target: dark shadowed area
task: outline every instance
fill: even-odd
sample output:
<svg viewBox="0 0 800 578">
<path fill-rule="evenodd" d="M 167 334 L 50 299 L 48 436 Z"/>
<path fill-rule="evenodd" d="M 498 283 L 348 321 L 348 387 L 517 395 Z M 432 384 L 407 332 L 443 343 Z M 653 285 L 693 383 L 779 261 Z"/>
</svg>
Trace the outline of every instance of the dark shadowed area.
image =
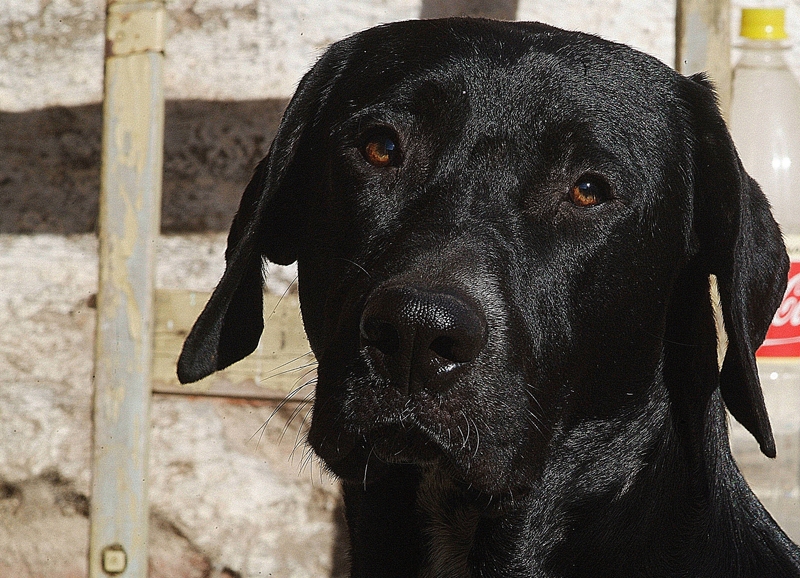
<svg viewBox="0 0 800 578">
<path fill-rule="evenodd" d="M 0 112 L 0 220 L 0 233 L 46 233 L 71 234 L 93 232 L 96 226 L 100 181 L 102 109 L 100 103 L 73 107 L 55 107 L 19 113 Z M 162 233 L 227 231 L 244 189 L 256 164 L 266 153 L 286 104 L 286 100 L 269 100 L 228 102 L 192 100 L 166 102 Z"/>
</svg>

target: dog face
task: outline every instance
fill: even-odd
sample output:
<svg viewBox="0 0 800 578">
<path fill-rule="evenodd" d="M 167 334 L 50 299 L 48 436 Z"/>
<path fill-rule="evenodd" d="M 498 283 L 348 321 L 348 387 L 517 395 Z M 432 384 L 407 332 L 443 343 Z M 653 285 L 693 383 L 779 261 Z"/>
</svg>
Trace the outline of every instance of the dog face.
<svg viewBox="0 0 800 578">
<path fill-rule="evenodd" d="M 767 455 L 775 451 L 752 356 L 780 299 L 787 264 L 780 237 L 763 195 L 743 171 L 705 81 L 681 77 L 662 64 L 624 46 L 539 25 L 468 20 L 402 22 L 366 31 L 332 46 L 301 83 L 269 152 L 247 189 L 230 233 L 225 275 L 187 341 L 178 371 L 182 381 L 191 381 L 238 360 L 254 349 L 261 331 L 261 258 L 298 265 L 301 307 L 308 338 L 320 365 L 309 442 L 328 467 L 341 478 L 368 482 L 385 474 L 396 462 L 432 466 L 492 496 L 524 492 L 534 486 L 547 462 L 567 455 L 566 447 L 646 436 L 647 417 L 674 413 L 676 428 L 696 429 L 711 394 L 719 386 L 731 412 L 755 435 Z M 715 336 L 707 291 L 710 273 L 718 279 L 731 343 L 720 382 L 717 378 Z"/>
<path fill-rule="evenodd" d="M 432 55 L 417 67 L 405 69 L 383 86 L 370 75 L 361 86 L 334 85 L 329 97 L 333 113 L 313 134 L 324 170 L 311 183 L 321 185 L 309 198 L 306 241 L 298 253 L 300 297 L 309 338 L 319 361 L 316 400 L 309 440 L 318 453 L 339 476 L 362 478 L 371 452 L 373 477 L 385 461 L 440 461 L 474 486 L 490 492 L 517 491 L 535 476 L 554 430 L 568 420 L 611 418 L 631 403 L 641 403 L 658 362 L 669 288 L 688 253 L 691 224 L 685 219 L 689 188 L 678 168 L 689 164 L 686 127 L 674 132 L 670 114 L 648 115 L 645 107 L 669 112 L 670 104 L 613 55 L 602 53 L 581 61 L 570 44 L 556 48 L 541 41 L 511 49 L 493 46 L 494 38 L 481 39 L 480 57 L 440 44 L 435 38 L 421 52 Z M 379 49 L 353 65 L 355 70 L 376 70 L 391 59 L 390 51 Z M 641 58 L 654 84 L 673 81 L 660 67 Z"/>
</svg>

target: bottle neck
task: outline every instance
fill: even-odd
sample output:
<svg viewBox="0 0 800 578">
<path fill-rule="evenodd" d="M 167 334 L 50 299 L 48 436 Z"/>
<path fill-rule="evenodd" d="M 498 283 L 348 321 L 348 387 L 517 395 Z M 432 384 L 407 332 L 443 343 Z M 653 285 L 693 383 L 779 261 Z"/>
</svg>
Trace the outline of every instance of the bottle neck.
<svg viewBox="0 0 800 578">
<path fill-rule="evenodd" d="M 784 52 L 791 47 L 785 41 L 769 40 L 743 39 L 740 45 L 741 51 L 741 56 L 736 66 L 738 68 L 753 68 L 786 69 L 787 65 L 784 56 Z"/>
</svg>

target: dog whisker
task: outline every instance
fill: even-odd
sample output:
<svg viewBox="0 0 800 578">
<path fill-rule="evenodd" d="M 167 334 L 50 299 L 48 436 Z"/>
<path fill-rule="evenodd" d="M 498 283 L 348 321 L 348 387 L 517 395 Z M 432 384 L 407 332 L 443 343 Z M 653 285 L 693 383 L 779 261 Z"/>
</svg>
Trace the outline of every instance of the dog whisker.
<svg viewBox="0 0 800 578">
<path fill-rule="evenodd" d="M 462 410 L 461 415 L 464 419 L 464 421 L 467 425 L 467 431 L 466 436 L 462 434 L 463 438 L 461 445 L 462 450 L 466 448 L 469 444 L 469 438 L 472 427 L 470 424 L 469 418 L 466 413 Z M 462 430 L 459 426 L 459 432 Z"/>
<path fill-rule="evenodd" d="M 370 448 L 370 451 L 367 457 L 364 468 L 363 483 L 363 488 L 366 493 L 367 490 L 367 479 L 369 463 L 370 459 L 373 454 L 373 450 L 374 449 Z"/>
<path fill-rule="evenodd" d="M 461 429 L 460 425 L 458 425 L 456 426 L 458 431 L 461 436 L 462 440 L 461 448 L 463 449 L 466 443 L 466 441 L 463 430 Z"/>
<path fill-rule="evenodd" d="M 297 282 L 298 278 L 296 275 L 293 280 L 286 288 L 280 297 L 278 301 L 273 309 L 265 321 L 265 326 L 275 313 L 284 297 L 286 296 L 293 285 Z"/>
<path fill-rule="evenodd" d="M 541 419 L 532 411 L 528 410 L 526 413 L 526 420 L 539 434 L 543 434 L 543 429 L 544 424 L 543 424 Z"/>
<path fill-rule="evenodd" d="M 480 446 L 480 431 L 475 422 L 476 442 L 476 444 L 474 454 L 473 452 L 472 458 L 474 459 L 477 457 Z"/>
<path fill-rule="evenodd" d="M 643 327 L 638 327 L 639 331 L 649 336 L 654 338 L 660 342 L 685 347 L 689 347 L 696 348 L 704 345 L 700 343 L 690 343 L 678 341 L 666 338 L 666 336 L 654 333 Z"/>
<path fill-rule="evenodd" d="M 294 392 L 293 392 L 284 397 L 272 411 L 264 422 L 251 436 L 248 440 L 249 443 L 257 434 L 259 437 L 256 446 L 257 450 L 269 424 L 272 419 L 287 403 L 289 403 Z"/>
<path fill-rule="evenodd" d="M 346 258 L 340 257 L 333 257 L 334 260 L 340 260 L 345 262 L 351 264 L 356 267 L 360 270 L 371 279 L 372 275 L 362 266 L 357 263 L 356 262 Z"/>
<path fill-rule="evenodd" d="M 263 378 L 262 381 L 266 381 L 281 375 L 283 375 L 311 367 L 314 367 L 318 365 L 316 361 L 309 363 L 305 364 L 292 368 L 286 370 L 271 374 Z"/>
<path fill-rule="evenodd" d="M 286 366 L 299 360 L 309 356 L 313 356 L 313 352 L 309 350 L 309 351 L 292 359 L 281 364 L 271 369 L 273 372 Z"/>
<path fill-rule="evenodd" d="M 306 405 L 313 396 L 313 392 L 308 396 L 302 400 L 298 400 L 294 397 L 306 387 L 316 382 L 312 379 L 291 390 L 275 407 L 262 425 L 251 436 L 247 441 L 252 441 L 253 437 L 259 436 L 256 446 L 257 450 L 270 422 L 279 411 L 288 403 L 298 403 L 302 406 Z M 291 423 L 293 418 L 290 418 L 288 423 Z M 295 408 L 292 415 L 298 410 Z M 283 434 L 280 435 L 282 440 Z"/>
<path fill-rule="evenodd" d="M 540 411 L 544 412 L 544 408 L 542 406 L 536 391 L 534 391 L 534 386 L 526 384 L 526 388 L 529 393 L 528 398 L 536 404 Z"/>
<path fill-rule="evenodd" d="M 279 435 L 278 443 L 280 443 L 294 420 L 298 416 L 301 411 L 306 410 L 311 402 L 311 401 L 307 396 L 307 398 L 298 402 L 297 405 L 286 422 L 280 436 Z M 298 430 L 298 434 L 299 432 L 302 430 Z"/>
<path fill-rule="evenodd" d="M 313 462 L 314 456 L 313 449 L 309 446 L 305 446 L 303 456 L 301 460 L 300 469 L 301 474 L 304 471 L 306 467 L 309 467 L 312 478 L 313 476 Z"/>
<path fill-rule="evenodd" d="M 248 440 L 248 444 L 258 434 L 258 439 L 256 445 L 256 450 L 258 450 L 261 442 L 266 431 L 271 415 L 251 436 Z M 273 412 L 274 415 L 274 409 Z"/>
<path fill-rule="evenodd" d="M 463 449 L 468 445 L 470 434 L 470 423 L 469 419 L 463 411 L 462 410 L 462 415 L 464 416 L 466 423 L 467 427 L 467 431 L 466 436 L 464 440 L 464 444 L 462 445 L 462 449 Z"/>
<path fill-rule="evenodd" d="M 299 428 L 295 438 L 295 443 L 292 451 L 290 454 L 290 459 L 294 459 L 294 455 L 298 448 L 302 446 L 304 449 L 304 454 L 310 450 L 313 454 L 313 450 L 308 443 L 304 428 L 301 423 L 301 427 Z"/>
</svg>

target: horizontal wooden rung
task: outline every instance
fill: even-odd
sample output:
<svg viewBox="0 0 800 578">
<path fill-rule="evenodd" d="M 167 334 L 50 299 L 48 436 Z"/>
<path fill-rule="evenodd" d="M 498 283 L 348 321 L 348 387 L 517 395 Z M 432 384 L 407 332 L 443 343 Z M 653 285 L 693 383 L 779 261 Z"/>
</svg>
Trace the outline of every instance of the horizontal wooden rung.
<svg viewBox="0 0 800 578">
<path fill-rule="evenodd" d="M 185 385 L 179 383 L 176 374 L 176 364 L 185 338 L 210 297 L 210 293 L 185 290 L 157 289 L 155 295 L 154 347 L 152 377 L 152 390 L 156 393 L 217 396 L 262 399 L 306 399 L 312 397 L 316 376 L 316 362 L 303 330 L 298 300 L 295 294 L 280 295 L 264 294 L 264 310 L 265 328 L 257 349 L 243 360 L 196 383 Z"/>
</svg>

